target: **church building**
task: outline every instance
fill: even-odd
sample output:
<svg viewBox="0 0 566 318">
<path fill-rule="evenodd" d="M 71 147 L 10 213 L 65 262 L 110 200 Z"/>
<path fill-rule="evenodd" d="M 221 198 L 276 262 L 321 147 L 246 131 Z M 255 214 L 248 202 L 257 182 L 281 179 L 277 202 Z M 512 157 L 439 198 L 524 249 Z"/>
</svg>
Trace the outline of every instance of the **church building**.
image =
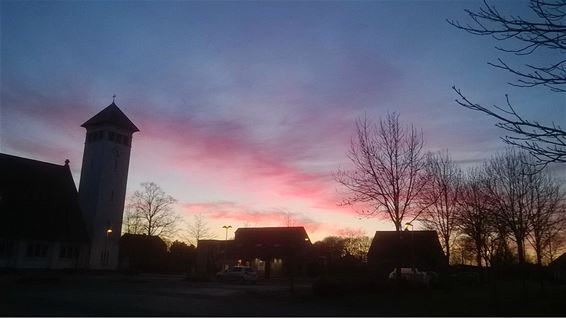
<svg viewBox="0 0 566 318">
<path fill-rule="evenodd" d="M 122 223 L 132 139 L 132 135 L 139 130 L 114 102 L 83 124 L 86 134 L 79 190 L 76 189 L 67 159 L 63 165 L 43 162 L 0 153 L 0 268 L 45 268 L 54 269 L 69 268 L 116 269 L 118 265 L 118 249 Z"/>
</svg>

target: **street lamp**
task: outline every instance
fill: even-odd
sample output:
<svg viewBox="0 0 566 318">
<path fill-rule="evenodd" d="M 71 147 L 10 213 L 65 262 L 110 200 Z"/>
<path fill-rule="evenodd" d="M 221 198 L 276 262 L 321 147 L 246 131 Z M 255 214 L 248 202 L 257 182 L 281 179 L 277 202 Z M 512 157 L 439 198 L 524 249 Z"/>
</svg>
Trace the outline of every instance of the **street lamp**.
<svg viewBox="0 0 566 318">
<path fill-rule="evenodd" d="M 225 225 L 221 227 L 224 228 L 226 232 L 225 240 L 227 240 L 228 230 L 233 227 L 230 225 Z"/>
</svg>

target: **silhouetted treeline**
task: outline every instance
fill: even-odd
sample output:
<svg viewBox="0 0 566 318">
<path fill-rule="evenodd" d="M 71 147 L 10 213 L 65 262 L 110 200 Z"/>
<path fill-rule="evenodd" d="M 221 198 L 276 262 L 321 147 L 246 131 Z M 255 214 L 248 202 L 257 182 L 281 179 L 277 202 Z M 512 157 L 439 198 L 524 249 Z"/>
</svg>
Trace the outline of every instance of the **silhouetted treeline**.
<svg viewBox="0 0 566 318">
<path fill-rule="evenodd" d="M 124 234 L 121 239 L 120 244 L 120 269 L 135 272 L 175 273 L 189 273 L 193 270 L 196 260 L 196 249 L 193 245 L 189 245 L 179 241 L 174 241 L 168 249 L 166 244 L 160 237 L 138 234 Z"/>
<path fill-rule="evenodd" d="M 470 257 L 477 266 L 487 266 L 528 262 L 527 249 L 531 247 L 535 255 L 535 262 L 539 265 L 553 260 L 557 255 L 557 249 L 562 243 L 566 218 L 565 196 L 559 182 L 548 170 L 537 167 L 532 156 L 525 152 L 509 149 L 505 152 L 494 156 L 489 160 L 476 167 L 470 169 L 464 173 L 455 165 L 447 154 L 430 155 L 427 164 L 427 177 L 429 181 L 421 204 L 426 206 L 420 219 L 426 227 L 437 230 L 447 256 L 453 250 L 458 254 L 451 257 L 452 263 L 469 263 Z"/>
</svg>

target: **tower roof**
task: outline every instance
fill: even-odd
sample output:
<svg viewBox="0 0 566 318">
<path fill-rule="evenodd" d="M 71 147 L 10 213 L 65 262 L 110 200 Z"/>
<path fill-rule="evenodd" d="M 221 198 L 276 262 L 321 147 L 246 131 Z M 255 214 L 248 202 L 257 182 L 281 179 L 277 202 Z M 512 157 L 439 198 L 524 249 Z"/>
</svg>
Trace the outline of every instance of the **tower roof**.
<svg viewBox="0 0 566 318">
<path fill-rule="evenodd" d="M 132 132 L 136 132 L 140 130 L 132 122 L 118 107 L 113 101 L 110 105 L 91 118 L 80 126 L 88 129 L 94 127 L 107 124 L 128 130 Z"/>
</svg>

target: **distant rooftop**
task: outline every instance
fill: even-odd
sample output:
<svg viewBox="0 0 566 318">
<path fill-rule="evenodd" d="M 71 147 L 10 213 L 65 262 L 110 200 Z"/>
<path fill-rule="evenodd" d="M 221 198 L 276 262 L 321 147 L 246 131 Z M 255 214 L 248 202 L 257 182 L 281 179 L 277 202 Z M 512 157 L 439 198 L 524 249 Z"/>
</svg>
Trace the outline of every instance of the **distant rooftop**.
<svg viewBox="0 0 566 318">
<path fill-rule="evenodd" d="M 235 240 L 244 243 L 269 243 L 292 242 L 305 243 L 305 241 L 311 243 L 304 227 L 252 227 L 250 228 L 238 228 L 235 233 Z"/>
<path fill-rule="evenodd" d="M 80 126 L 88 129 L 103 125 L 110 125 L 125 129 L 132 132 L 136 132 L 140 130 L 137 127 L 118 107 L 113 101 L 110 105 L 91 118 Z"/>
</svg>

